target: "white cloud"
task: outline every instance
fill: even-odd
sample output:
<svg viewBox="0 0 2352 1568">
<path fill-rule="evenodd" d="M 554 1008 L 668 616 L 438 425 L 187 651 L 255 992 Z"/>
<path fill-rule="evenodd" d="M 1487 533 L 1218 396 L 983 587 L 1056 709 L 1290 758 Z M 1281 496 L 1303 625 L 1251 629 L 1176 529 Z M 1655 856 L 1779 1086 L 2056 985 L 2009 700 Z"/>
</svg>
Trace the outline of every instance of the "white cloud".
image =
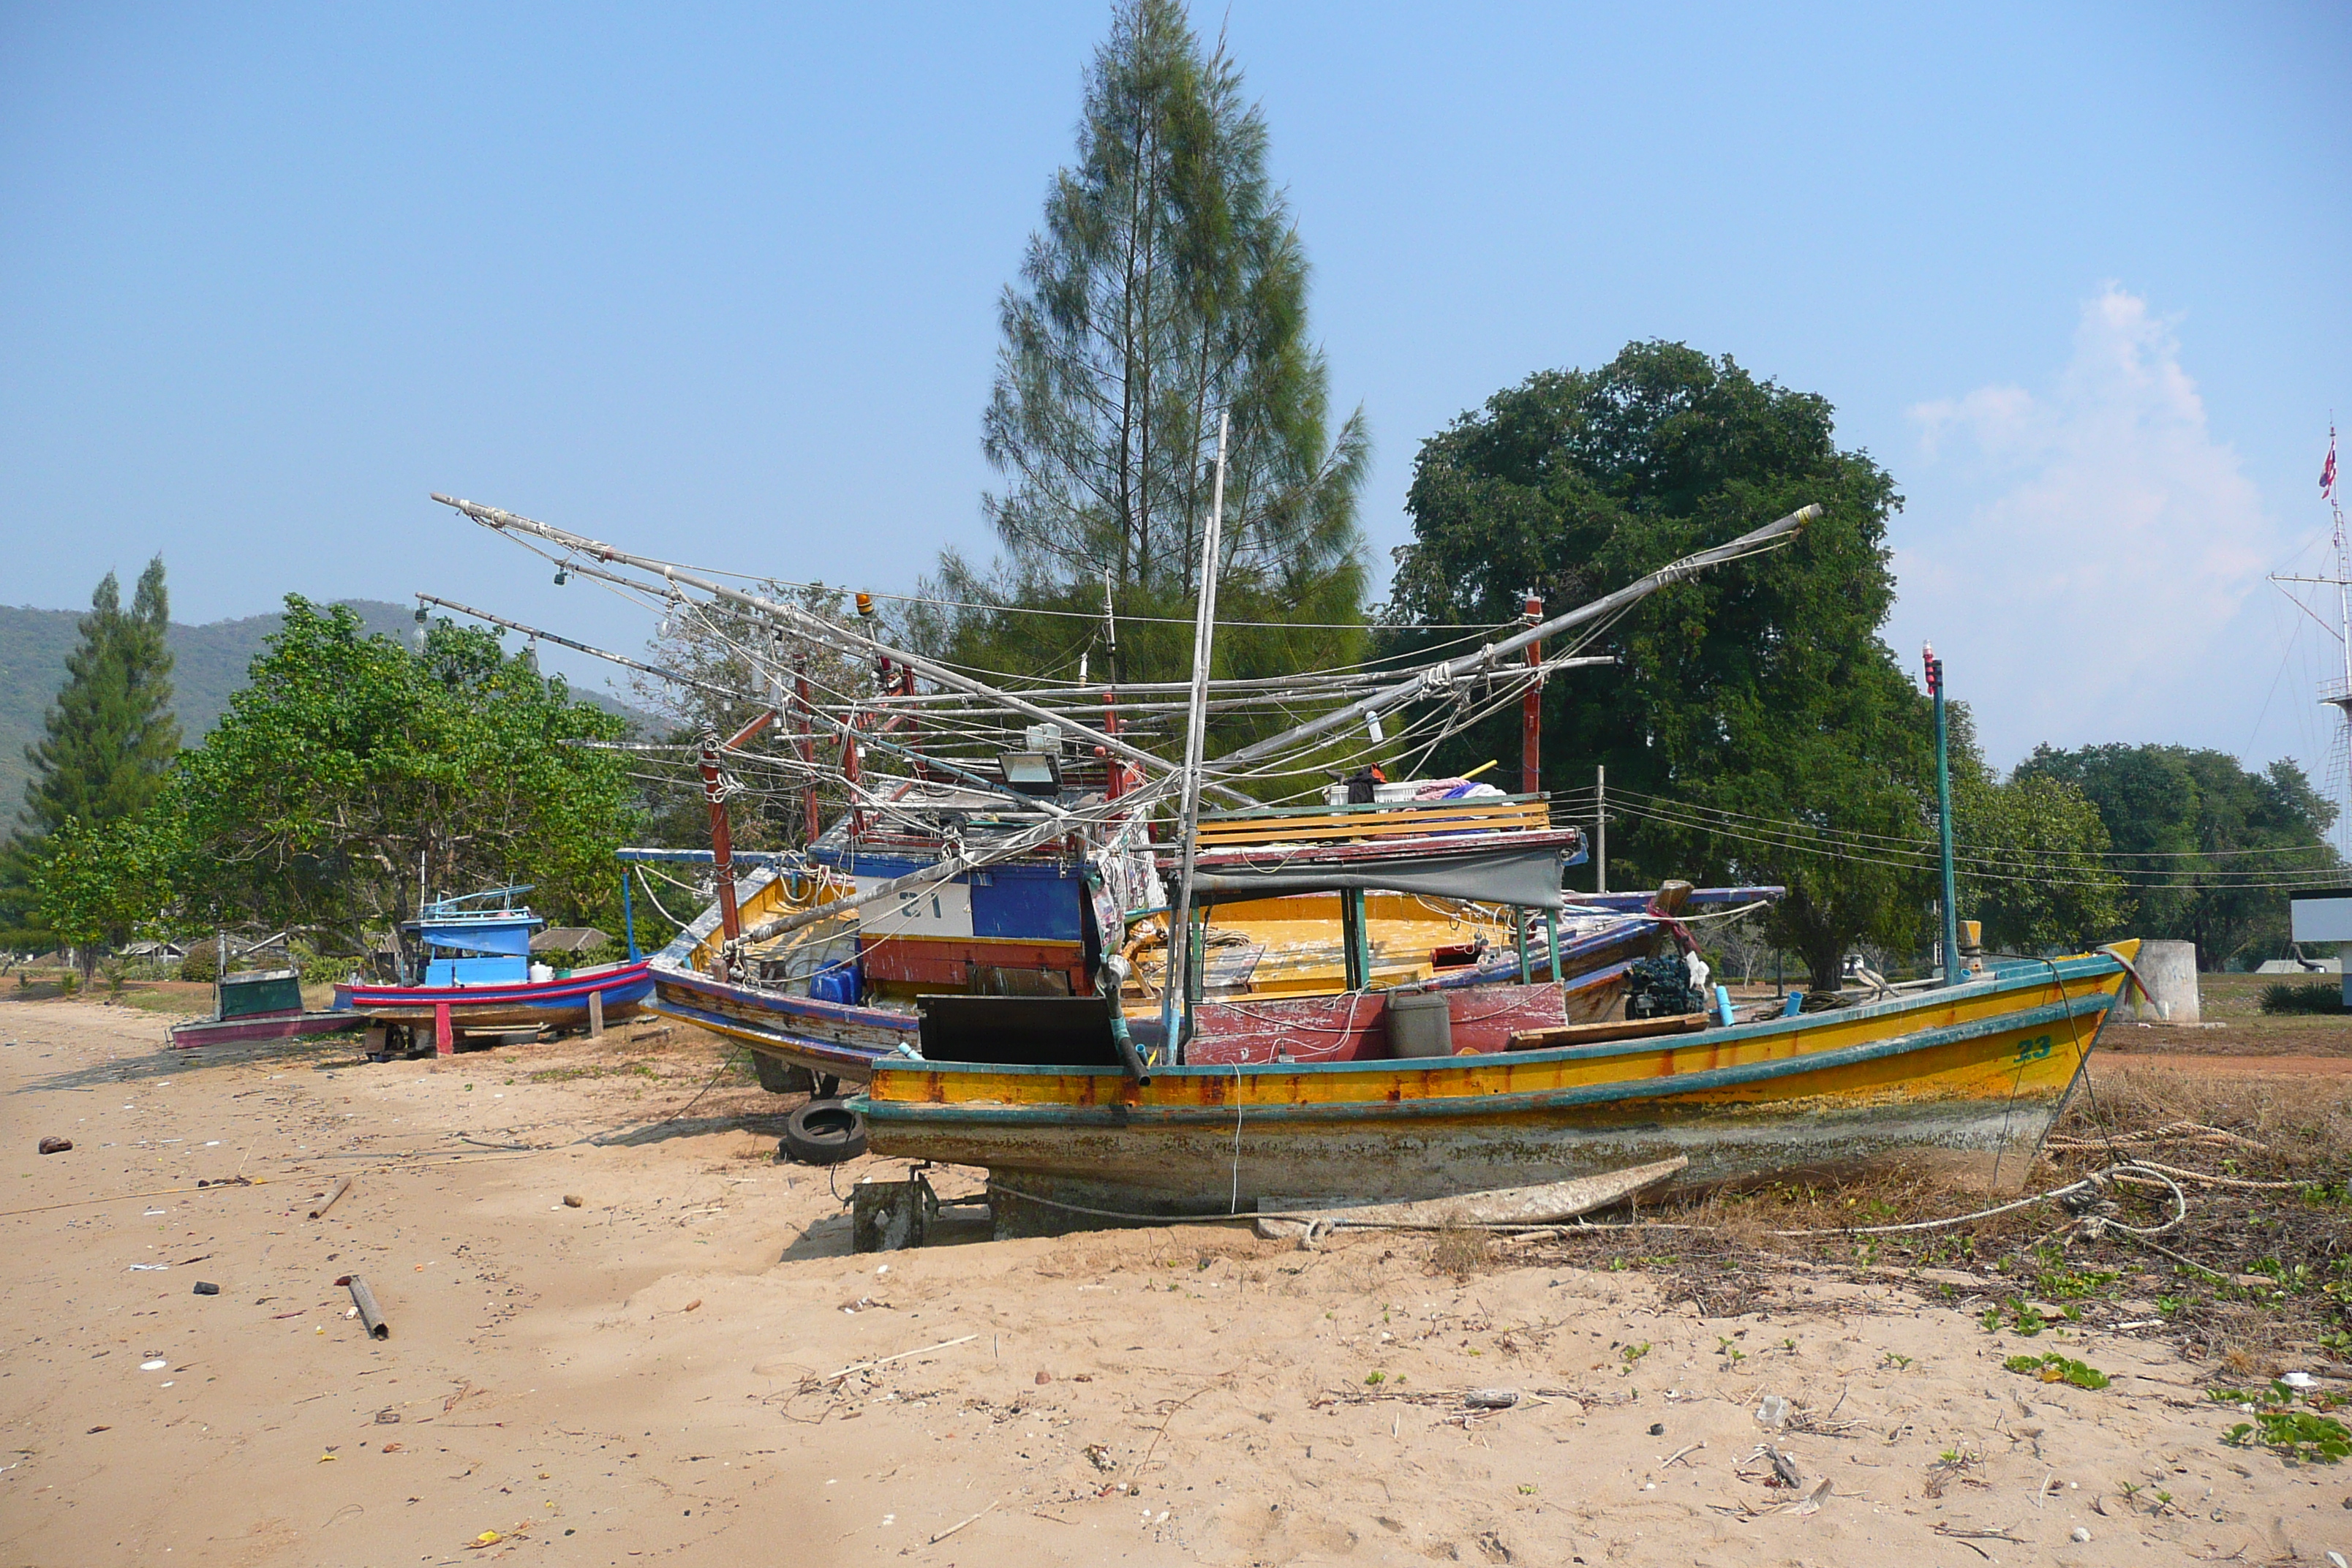
<svg viewBox="0 0 2352 1568">
<path fill-rule="evenodd" d="M 1989 757 L 2005 765 L 2042 740 L 2065 746 L 2108 740 L 2189 740 L 2183 702 L 2225 698 L 2212 677 L 2231 628 L 2277 553 L 2277 533 L 2235 451 L 2212 437 L 2195 382 L 2181 364 L 2175 333 L 2142 300 L 2111 285 L 2084 306 L 2066 367 L 2045 393 L 1997 384 L 1912 408 L 1923 460 L 1905 484 L 1912 502 L 1895 530 L 1899 600 L 1891 632 L 1906 659 L 1920 637 L 1934 641 L 1952 668 L 1954 695 L 1971 700 Z"/>
</svg>

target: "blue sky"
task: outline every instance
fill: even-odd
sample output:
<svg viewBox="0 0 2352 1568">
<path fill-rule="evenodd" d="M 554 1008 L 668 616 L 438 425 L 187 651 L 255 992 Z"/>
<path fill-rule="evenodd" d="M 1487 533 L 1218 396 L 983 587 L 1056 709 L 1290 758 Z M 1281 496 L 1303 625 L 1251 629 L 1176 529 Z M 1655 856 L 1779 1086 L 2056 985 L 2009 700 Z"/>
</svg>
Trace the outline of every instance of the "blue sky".
<svg viewBox="0 0 2352 1568">
<path fill-rule="evenodd" d="M 978 426 L 995 346 L 994 309 L 1070 139 L 1105 5 L 1018 7 L 0 7 L 0 598 L 78 605 L 99 574 L 165 552 L 183 620 L 261 612 L 286 592 L 399 598 L 419 587 L 626 647 L 647 627 L 425 501 L 441 489 L 691 561 L 885 589 L 907 588 L 946 542 L 984 554 Z M 1834 402 L 1843 437 L 1889 466 L 1910 501 L 1893 533 L 1903 597 L 1888 636 L 1907 660 L 1932 636 L 2000 763 L 2041 742 L 2177 741 L 2323 765 L 2326 735 L 2309 688 L 2341 655 L 2261 579 L 2326 533 L 2315 483 L 2331 410 L 2352 422 L 2351 14 L 2337 6 L 1318 7 L 1234 3 L 1225 16 L 1318 274 L 1313 312 L 1339 407 L 1363 405 L 1379 449 L 1362 520 L 1377 559 L 1409 534 L 1401 501 L 1421 439 L 1533 370 L 1601 363 L 1633 337 L 1678 338 Z"/>
</svg>

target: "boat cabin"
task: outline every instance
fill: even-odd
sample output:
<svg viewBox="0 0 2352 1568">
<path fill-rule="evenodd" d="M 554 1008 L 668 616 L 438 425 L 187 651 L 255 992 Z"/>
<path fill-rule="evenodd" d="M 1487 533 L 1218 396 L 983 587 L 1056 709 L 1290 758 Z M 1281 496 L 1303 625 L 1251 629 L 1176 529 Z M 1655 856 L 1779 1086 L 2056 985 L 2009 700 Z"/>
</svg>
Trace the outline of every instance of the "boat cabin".
<svg viewBox="0 0 2352 1568">
<path fill-rule="evenodd" d="M 413 982 L 429 988 L 524 984 L 531 980 L 531 935 L 545 921 L 513 900 L 529 888 L 511 887 L 438 900 L 426 906 L 420 918 L 403 926 L 416 945 L 423 973 Z"/>
</svg>

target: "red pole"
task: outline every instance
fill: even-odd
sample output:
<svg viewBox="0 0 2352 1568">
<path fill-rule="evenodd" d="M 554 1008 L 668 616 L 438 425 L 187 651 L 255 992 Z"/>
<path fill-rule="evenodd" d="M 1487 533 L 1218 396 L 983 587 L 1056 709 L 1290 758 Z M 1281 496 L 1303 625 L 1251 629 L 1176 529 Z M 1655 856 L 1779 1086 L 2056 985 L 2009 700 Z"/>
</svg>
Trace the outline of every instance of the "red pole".
<svg viewBox="0 0 2352 1568">
<path fill-rule="evenodd" d="M 1540 686 L 1531 679 L 1522 698 L 1522 744 L 1521 793 L 1532 795 L 1540 792 Z M 1542 600 L 1530 593 L 1524 601 L 1524 611 L 1529 625 L 1539 623 L 1542 618 Z M 1530 668 L 1541 663 L 1540 642 L 1530 643 L 1525 652 Z"/>
<path fill-rule="evenodd" d="M 857 804 L 857 787 L 860 782 L 860 750 L 856 738 L 861 726 L 861 716 L 853 710 L 850 714 L 842 739 L 842 773 L 850 792 L 849 835 L 854 840 L 863 833 L 864 815 Z"/>
<path fill-rule="evenodd" d="M 698 762 L 710 816 L 714 869 L 721 916 L 722 946 L 712 966 L 715 978 L 728 979 L 726 948 L 740 939 L 741 931 L 732 871 L 731 833 L 719 761 L 722 747 L 714 731 L 705 731 Z M 722 744 L 725 751 L 740 748 L 779 716 L 773 709 L 766 710 Z"/>
</svg>

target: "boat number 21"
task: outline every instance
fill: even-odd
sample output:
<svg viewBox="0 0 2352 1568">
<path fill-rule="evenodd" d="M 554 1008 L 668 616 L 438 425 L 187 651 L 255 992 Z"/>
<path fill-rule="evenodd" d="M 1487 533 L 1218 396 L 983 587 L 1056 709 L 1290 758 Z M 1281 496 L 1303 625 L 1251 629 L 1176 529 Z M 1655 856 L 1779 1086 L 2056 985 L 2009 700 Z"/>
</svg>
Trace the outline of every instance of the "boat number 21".
<svg viewBox="0 0 2352 1568">
<path fill-rule="evenodd" d="M 2020 1042 L 2015 1059 L 2021 1065 L 2043 1059 L 2049 1056 L 2053 1047 L 2053 1038 L 2049 1034 L 2027 1038 Z"/>
</svg>

